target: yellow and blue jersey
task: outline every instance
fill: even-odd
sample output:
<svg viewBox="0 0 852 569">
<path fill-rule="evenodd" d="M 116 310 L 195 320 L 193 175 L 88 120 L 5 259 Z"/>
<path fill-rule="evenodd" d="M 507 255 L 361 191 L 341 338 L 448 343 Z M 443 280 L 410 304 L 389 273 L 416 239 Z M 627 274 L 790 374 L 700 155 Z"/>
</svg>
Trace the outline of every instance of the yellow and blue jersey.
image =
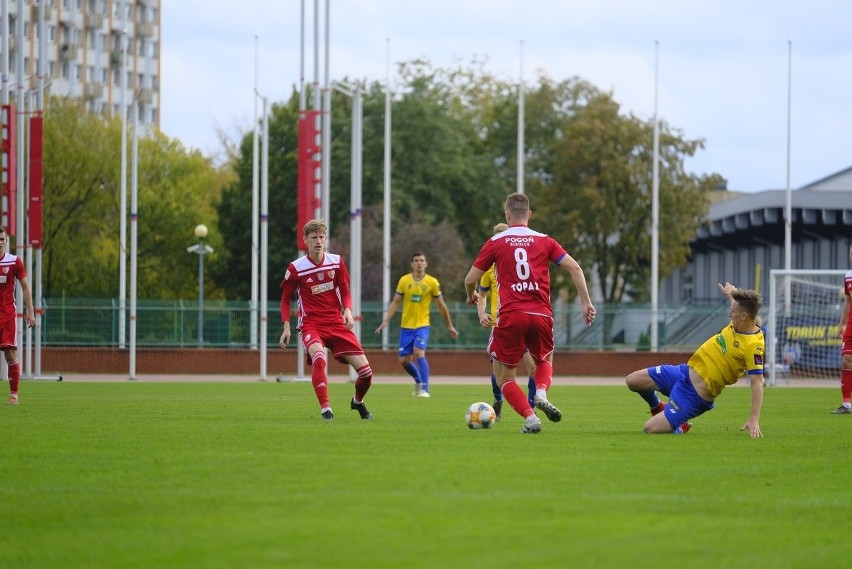
<svg viewBox="0 0 852 569">
<path fill-rule="evenodd" d="M 402 305 L 401 328 L 413 329 L 430 326 L 430 311 L 432 299 L 442 296 L 439 281 L 426 273 L 420 280 L 415 280 L 414 275 L 410 273 L 400 278 L 396 290 L 396 294 L 402 296 Z"/>
<path fill-rule="evenodd" d="M 707 383 L 708 391 L 715 397 L 719 395 L 725 386 L 735 384 L 738 379 L 746 375 L 764 374 L 764 352 L 765 346 L 763 329 L 759 328 L 754 333 L 744 333 L 736 332 L 732 323 L 702 344 L 689 360 L 688 365 L 696 371 Z"/>
<path fill-rule="evenodd" d="M 481 276 L 479 283 L 479 289 L 481 293 L 488 293 L 488 297 L 487 302 L 490 302 L 490 313 L 494 322 L 496 322 L 498 312 L 499 298 L 499 291 L 497 287 L 497 282 L 495 276 L 495 266 L 493 265 Z"/>
</svg>

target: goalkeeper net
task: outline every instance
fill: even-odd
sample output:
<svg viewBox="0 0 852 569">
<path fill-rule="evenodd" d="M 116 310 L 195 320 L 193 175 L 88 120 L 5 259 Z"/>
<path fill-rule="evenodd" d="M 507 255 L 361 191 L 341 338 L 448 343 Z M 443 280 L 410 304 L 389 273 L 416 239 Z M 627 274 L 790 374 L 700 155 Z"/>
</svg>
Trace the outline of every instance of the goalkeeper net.
<svg viewBox="0 0 852 569">
<path fill-rule="evenodd" d="M 843 290 L 844 270 L 771 270 L 770 277 L 768 315 L 766 325 L 766 369 L 770 384 L 791 379 L 839 379 L 841 363 L 841 345 L 838 324 L 843 303 Z"/>
</svg>

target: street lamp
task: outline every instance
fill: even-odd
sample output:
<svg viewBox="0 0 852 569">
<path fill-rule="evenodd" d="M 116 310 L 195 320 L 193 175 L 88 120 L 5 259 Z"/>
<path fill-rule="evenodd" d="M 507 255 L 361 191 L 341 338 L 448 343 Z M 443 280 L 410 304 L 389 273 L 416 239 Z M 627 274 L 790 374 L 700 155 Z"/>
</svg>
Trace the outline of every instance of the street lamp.
<svg viewBox="0 0 852 569">
<path fill-rule="evenodd" d="M 198 344 L 200 348 L 203 344 L 203 312 L 204 290 L 204 264 L 203 260 L 205 255 L 214 252 L 213 248 L 205 243 L 208 232 L 207 226 L 203 224 L 198 224 L 194 230 L 194 234 L 199 241 L 197 244 L 187 248 L 187 252 L 198 254 L 199 258 L 198 291 L 199 289 L 198 312 Z"/>
</svg>

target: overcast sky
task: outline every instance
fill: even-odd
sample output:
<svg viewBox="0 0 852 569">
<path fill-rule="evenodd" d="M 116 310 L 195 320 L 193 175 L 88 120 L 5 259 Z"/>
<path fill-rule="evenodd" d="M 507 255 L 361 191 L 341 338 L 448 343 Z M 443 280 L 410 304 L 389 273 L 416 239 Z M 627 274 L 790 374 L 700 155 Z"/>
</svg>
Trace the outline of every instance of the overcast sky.
<svg viewBox="0 0 852 569">
<path fill-rule="evenodd" d="M 485 58 L 487 69 L 505 80 L 516 81 L 521 73 L 530 85 L 541 71 L 557 82 L 576 75 L 611 93 L 624 110 L 647 120 L 653 116 L 656 82 L 660 117 L 690 139 L 703 138 L 707 146 L 686 164 L 692 173 L 718 172 L 729 180 L 729 189 L 750 192 L 787 187 L 788 79 L 792 70 L 790 182 L 796 188 L 852 166 L 852 4 L 847 0 L 450 0 L 330 0 L 330 75 L 333 80 L 345 77 L 385 82 L 389 44 L 393 75 L 394 63 L 421 57 L 442 68 Z M 208 155 L 220 152 L 217 129 L 234 138 L 251 127 L 254 112 L 255 48 L 257 35 L 260 93 L 273 101 L 286 100 L 300 81 L 300 0 L 163 0 L 162 7 L 161 130 Z M 314 81 L 314 0 L 306 0 L 306 46 L 305 81 Z M 655 42 L 659 42 L 659 63 L 655 66 Z"/>
</svg>

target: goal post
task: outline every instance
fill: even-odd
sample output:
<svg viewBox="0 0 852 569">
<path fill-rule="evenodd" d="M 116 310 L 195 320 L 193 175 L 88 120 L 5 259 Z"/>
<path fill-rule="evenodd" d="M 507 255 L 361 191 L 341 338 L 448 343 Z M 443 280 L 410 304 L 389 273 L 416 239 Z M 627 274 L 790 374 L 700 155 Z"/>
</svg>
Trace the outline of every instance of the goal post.
<svg viewBox="0 0 852 569">
<path fill-rule="evenodd" d="M 766 324 L 766 356 L 765 367 L 770 385 L 776 385 L 779 379 L 786 380 L 793 377 L 800 379 L 839 379 L 841 363 L 841 342 L 838 325 L 843 302 L 843 281 L 846 270 L 804 270 L 770 270 L 768 313 Z"/>
</svg>

